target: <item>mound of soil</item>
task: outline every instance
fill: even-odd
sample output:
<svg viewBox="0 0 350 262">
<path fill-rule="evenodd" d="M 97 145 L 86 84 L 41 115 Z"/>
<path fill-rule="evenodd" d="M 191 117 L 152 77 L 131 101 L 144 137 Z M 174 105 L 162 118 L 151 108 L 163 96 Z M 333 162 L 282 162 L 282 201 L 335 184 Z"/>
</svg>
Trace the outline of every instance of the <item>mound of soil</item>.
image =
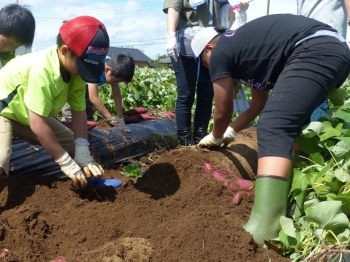
<svg viewBox="0 0 350 262">
<path fill-rule="evenodd" d="M 255 128 L 239 134 L 236 142 L 226 148 L 210 151 L 187 147 L 182 147 L 156 155 L 146 156 L 140 159 L 145 170 L 143 177 L 138 179 L 128 178 L 122 175 L 119 168 L 107 170 L 105 176 L 121 179 L 124 184 L 119 188 L 101 188 L 90 186 L 82 192 L 71 191 L 71 181 L 35 175 L 13 176 L 6 180 L 0 180 L 0 232 L 1 248 L 9 249 L 5 261 L 31 262 L 36 261 L 71 261 L 133 262 L 210 261 L 230 261 L 280 262 L 289 260 L 254 244 L 251 237 L 242 227 L 248 219 L 253 201 L 253 197 L 245 197 L 239 205 L 233 205 L 232 200 L 233 193 L 204 169 L 204 162 L 208 161 L 215 167 L 230 170 L 238 176 L 253 179 L 256 168 L 256 145 Z"/>
</svg>

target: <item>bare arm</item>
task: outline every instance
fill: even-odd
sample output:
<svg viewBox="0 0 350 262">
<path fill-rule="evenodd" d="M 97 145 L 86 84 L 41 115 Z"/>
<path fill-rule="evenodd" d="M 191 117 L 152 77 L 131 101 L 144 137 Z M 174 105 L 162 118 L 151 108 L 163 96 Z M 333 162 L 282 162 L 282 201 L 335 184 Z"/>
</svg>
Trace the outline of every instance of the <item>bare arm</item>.
<svg viewBox="0 0 350 262">
<path fill-rule="evenodd" d="M 215 138 L 221 138 L 230 122 L 232 116 L 233 106 L 233 90 L 234 80 L 230 77 L 224 77 L 226 78 L 221 78 L 213 82 L 214 94 L 215 105 L 214 118 L 214 125 L 212 133 Z"/>
<path fill-rule="evenodd" d="M 65 151 L 61 146 L 58 141 L 54 133 L 50 127 L 47 123 L 47 118 L 39 115 L 29 110 L 29 122 L 31 129 L 37 138 L 40 143 L 48 152 L 52 157 L 56 160 L 60 159 L 65 153 Z M 86 121 L 85 124 L 86 126 Z"/>
<path fill-rule="evenodd" d="M 172 8 L 168 8 L 167 21 L 167 33 L 174 32 L 176 31 L 177 24 L 179 19 L 179 12 Z"/>
<path fill-rule="evenodd" d="M 250 107 L 245 111 L 240 114 L 239 115 L 231 124 L 230 126 L 237 132 L 241 131 L 243 129 L 253 121 L 260 113 L 263 109 L 265 105 L 268 98 L 269 92 L 259 90 L 251 89 L 251 91 L 252 99 L 250 103 Z"/>
<path fill-rule="evenodd" d="M 86 112 L 85 110 L 80 112 L 72 110 L 72 127 L 75 138 L 82 138 L 87 140 L 87 117 Z"/>
<path fill-rule="evenodd" d="M 119 85 L 120 84 L 115 84 L 117 85 L 112 86 L 112 91 L 115 105 L 117 114 L 118 119 L 119 118 L 123 118 L 123 112 L 121 91 Z"/>
<path fill-rule="evenodd" d="M 345 4 L 346 11 L 347 13 L 348 19 L 350 19 L 350 0 L 344 0 Z"/>
<path fill-rule="evenodd" d="M 111 113 L 109 112 L 99 97 L 98 90 L 98 86 L 92 83 L 88 83 L 88 86 L 89 98 L 91 102 L 95 108 L 104 118 L 109 119 L 112 117 Z"/>
</svg>

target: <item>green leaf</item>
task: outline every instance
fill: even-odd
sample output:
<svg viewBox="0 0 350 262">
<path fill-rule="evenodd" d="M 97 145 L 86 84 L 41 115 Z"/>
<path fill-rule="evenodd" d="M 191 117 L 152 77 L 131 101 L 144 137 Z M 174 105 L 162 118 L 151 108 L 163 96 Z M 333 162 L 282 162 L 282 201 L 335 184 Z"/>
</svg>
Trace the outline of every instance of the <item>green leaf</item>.
<svg viewBox="0 0 350 262">
<path fill-rule="evenodd" d="M 143 174 L 140 166 L 137 163 L 133 163 L 126 166 L 122 169 L 124 175 L 127 176 L 131 177 L 136 178 L 142 177 Z"/>
<path fill-rule="evenodd" d="M 335 137 L 334 138 L 345 142 L 350 144 L 350 137 L 340 136 L 341 137 L 337 136 Z"/>
<path fill-rule="evenodd" d="M 289 236 L 282 230 L 280 231 L 279 232 L 279 239 L 283 244 L 286 248 L 294 247 L 298 245 L 298 240 L 295 238 Z"/>
<path fill-rule="evenodd" d="M 299 145 L 303 152 L 310 154 L 320 152 L 322 151 L 322 149 L 319 145 L 320 139 L 318 136 L 310 136 L 310 137 L 303 135 L 302 135 L 296 139 L 296 141 Z M 311 134 L 310 132 L 309 134 Z M 315 134 L 314 132 L 313 134 Z"/>
<path fill-rule="evenodd" d="M 289 236 L 293 238 L 296 238 L 296 230 L 293 223 L 293 220 L 284 216 L 281 216 L 280 219 L 280 224 L 283 231 Z"/>
<path fill-rule="evenodd" d="M 341 119 L 345 121 L 346 122 L 350 122 L 350 103 L 348 103 L 342 106 L 334 113 L 333 117 Z"/>
<path fill-rule="evenodd" d="M 324 164 L 324 160 L 323 156 L 319 153 L 313 153 L 309 155 L 310 160 L 311 160 L 317 164 L 321 165 L 322 167 Z"/>
<path fill-rule="evenodd" d="M 345 242 L 349 240 L 350 232 L 350 230 L 349 229 L 345 229 L 343 232 L 337 235 L 337 238 L 339 242 Z"/>
<path fill-rule="evenodd" d="M 306 216 L 309 221 L 317 223 L 321 228 L 326 229 L 333 230 L 337 228 L 342 226 L 346 226 L 349 222 L 347 216 L 341 211 L 342 201 L 324 201 L 317 204 L 310 208 L 306 209 Z"/>
<path fill-rule="evenodd" d="M 342 207 L 342 212 L 346 214 L 348 216 L 350 216 L 350 203 L 345 203 Z"/>
<path fill-rule="evenodd" d="M 327 139 L 331 137 L 338 136 L 342 135 L 341 134 L 341 127 L 335 128 L 333 128 L 332 123 L 328 121 L 324 121 L 323 124 L 323 130 L 320 135 L 320 141 L 326 140 Z"/>
<path fill-rule="evenodd" d="M 342 141 L 340 141 L 333 147 L 331 151 L 335 156 L 336 157 L 342 157 L 349 153 L 350 149 L 350 136 L 349 138 L 349 142 L 347 142 L 342 139 L 339 139 Z"/>
<path fill-rule="evenodd" d="M 319 204 L 319 200 L 317 198 L 313 198 L 313 199 L 308 200 L 304 202 L 304 208 L 305 210 L 316 205 L 318 202 Z"/>
<path fill-rule="evenodd" d="M 347 94 L 345 88 L 334 88 L 327 96 L 327 97 L 331 102 L 334 106 L 340 106 L 344 104 L 344 99 L 346 98 Z"/>
<path fill-rule="evenodd" d="M 335 175 L 339 181 L 340 180 L 342 182 L 346 182 L 350 180 L 350 175 L 347 170 L 346 166 L 343 166 L 335 170 Z"/>
<path fill-rule="evenodd" d="M 310 182 L 310 177 L 306 174 L 302 172 L 295 168 L 292 171 L 292 185 L 290 191 L 291 193 L 295 191 L 296 190 L 302 190 L 306 189 L 306 188 Z"/>
<path fill-rule="evenodd" d="M 329 173 L 329 171 L 333 163 L 333 162 L 332 158 L 320 171 L 313 174 L 310 174 L 311 176 L 310 180 L 311 182 L 312 183 L 319 180 L 322 177 L 328 173 Z"/>
</svg>

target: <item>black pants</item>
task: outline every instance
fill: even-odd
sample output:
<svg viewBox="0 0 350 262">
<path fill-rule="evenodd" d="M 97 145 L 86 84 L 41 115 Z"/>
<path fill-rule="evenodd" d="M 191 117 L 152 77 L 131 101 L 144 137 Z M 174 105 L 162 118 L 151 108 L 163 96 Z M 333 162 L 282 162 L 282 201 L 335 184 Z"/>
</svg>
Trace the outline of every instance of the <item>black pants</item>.
<svg viewBox="0 0 350 262">
<path fill-rule="evenodd" d="M 177 92 L 176 111 L 175 109 L 177 127 L 178 131 L 191 131 L 191 124 L 192 108 L 196 96 L 196 107 L 194 117 L 194 129 L 200 128 L 206 131 L 212 114 L 212 105 L 214 93 L 212 84 L 210 79 L 209 70 L 206 68 L 201 66 L 198 81 L 197 80 L 197 73 L 198 65 L 195 59 L 191 57 L 182 56 L 180 55 L 176 62 L 172 59 L 173 68 L 175 72 L 177 83 Z"/>
<path fill-rule="evenodd" d="M 340 87 L 350 73 L 350 52 L 346 43 L 342 43 L 334 37 L 328 36 L 323 36 L 304 41 L 297 47 L 289 58 L 272 91 L 265 107 L 260 117 L 257 128 L 258 144 L 258 157 L 275 156 L 291 159 L 291 150 L 293 141 L 300 134 L 302 126 L 310 117 L 315 108 L 321 104 L 327 94 L 335 87 Z"/>
</svg>

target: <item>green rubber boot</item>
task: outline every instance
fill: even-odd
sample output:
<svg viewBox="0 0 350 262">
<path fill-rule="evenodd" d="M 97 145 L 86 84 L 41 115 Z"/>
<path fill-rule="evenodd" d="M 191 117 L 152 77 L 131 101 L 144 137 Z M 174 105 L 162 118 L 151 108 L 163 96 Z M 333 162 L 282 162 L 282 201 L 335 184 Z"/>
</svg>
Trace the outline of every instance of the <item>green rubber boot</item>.
<svg viewBox="0 0 350 262">
<path fill-rule="evenodd" d="M 273 176 L 257 176 L 257 179 L 255 183 L 255 190 L 254 203 L 250 218 L 248 222 L 242 227 L 253 236 L 253 238 L 258 244 L 263 245 L 265 240 L 278 237 L 278 225 L 281 216 L 286 215 L 288 191 L 289 191 L 289 179 Z"/>
</svg>

